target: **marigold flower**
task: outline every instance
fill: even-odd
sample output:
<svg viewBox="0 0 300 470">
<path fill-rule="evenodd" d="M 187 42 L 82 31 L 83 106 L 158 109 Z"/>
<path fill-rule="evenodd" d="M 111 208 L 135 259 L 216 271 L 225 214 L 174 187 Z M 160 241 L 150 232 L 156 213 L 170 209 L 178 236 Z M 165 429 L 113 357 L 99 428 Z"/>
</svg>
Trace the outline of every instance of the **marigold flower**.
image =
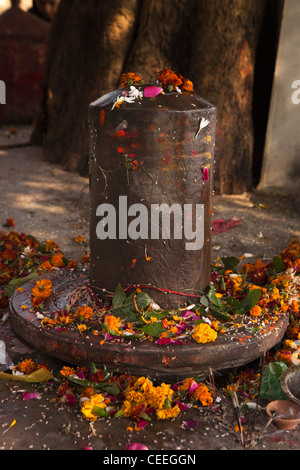
<svg viewBox="0 0 300 470">
<path fill-rule="evenodd" d="M 107 325 L 109 329 L 118 333 L 119 334 L 121 334 L 121 331 L 119 330 L 120 324 L 120 318 L 118 318 L 112 315 L 107 315 L 105 318 L 104 323 Z"/>
<path fill-rule="evenodd" d="M 157 410 L 157 412 L 156 414 L 158 419 L 168 419 L 173 418 L 179 415 L 181 411 L 179 406 L 176 404 L 174 407 L 170 408 Z"/>
<path fill-rule="evenodd" d="M 29 374 L 36 371 L 39 367 L 38 366 L 33 360 L 29 359 L 26 359 L 22 361 L 16 366 L 16 369 L 20 372 L 24 373 Z"/>
<path fill-rule="evenodd" d="M 49 271 L 49 272 L 53 271 L 53 268 L 50 262 L 48 261 L 46 261 L 42 263 L 38 268 L 38 270 Z"/>
<path fill-rule="evenodd" d="M 166 68 L 159 72 L 157 79 L 161 84 L 164 88 L 168 89 L 168 91 L 172 91 L 174 90 L 181 85 L 182 85 L 182 80 L 172 71 L 170 67 Z"/>
<path fill-rule="evenodd" d="M 86 240 L 83 236 L 79 235 L 81 236 L 77 236 L 75 239 L 75 242 L 81 244 L 86 242 Z"/>
<path fill-rule="evenodd" d="M 213 342 L 216 340 L 217 336 L 217 332 L 210 327 L 211 326 L 206 323 L 199 323 L 201 324 L 195 326 L 192 336 L 195 341 L 199 343 L 202 343 Z"/>
<path fill-rule="evenodd" d="M 194 90 L 193 84 L 190 80 L 185 78 L 180 74 L 179 73 L 178 77 L 182 82 L 182 83 L 181 87 L 182 91 L 186 91 L 192 93 Z"/>
<path fill-rule="evenodd" d="M 65 377 L 75 374 L 75 369 L 71 367 L 66 366 L 62 366 L 64 367 L 60 370 L 60 374 L 63 376 L 67 376 Z"/>
<path fill-rule="evenodd" d="M 93 413 L 95 408 L 100 408 L 105 409 L 106 407 L 105 399 L 103 395 L 101 394 L 91 395 L 90 399 L 85 401 L 82 406 L 81 411 L 84 416 L 87 420 L 96 421 L 97 419 L 97 414 Z"/>
<path fill-rule="evenodd" d="M 65 263 L 64 261 L 64 257 L 63 253 L 58 253 L 54 255 L 53 255 L 51 259 L 51 262 L 52 266 L 57 267 L 63 267 Z"/>
<path fill-rule="evenodd" d="M 251 312 L 249 312 L 251 316 L 256 317 L 260 316 L 262 312 L 262 308 L 258 305 L 256 305 L 249 311 Z"/>
<path fill-rule="evenodd" d="M 209 391 L 209 390 L 205 384 L 201 383 L 195 390 L 193 393 L 193 397 L 201 402 L 203 406 L 207 406 L 213 403 L 213 399 Z"/>
<path fill-rule="evenodd" d="M 52 241 L 48 239 L 46 242 L 46 244 L 45 251 L 48 252 L 52 251 L 56 252 L 58 250 L 59 246 L 57 243 Z"/>
<path fill-rule="evenodd" d="M 120 83 L 123 88 L 134 85 L 141 81 L 142 79 L 140 76 L 134 73 L 125 73 L 121 75 L 120 79 Z"/>
<path fill-rule="evenodd" d="M 47 279 L 42 279 L 37 281 L 33 289 L 32 290 L 32 303 L 35 307 L 37 306 L 50 296 L 52 291 L 52 281 Z"/>
<path fill-rule="evenodd" d="M 93 317 L 94 313 L 93 309 L 90 307 L 84 305 L 78 308 L 75 313 L 74 316 L 78 318 L 82 321 L 86 321 Z"/>
</svg>

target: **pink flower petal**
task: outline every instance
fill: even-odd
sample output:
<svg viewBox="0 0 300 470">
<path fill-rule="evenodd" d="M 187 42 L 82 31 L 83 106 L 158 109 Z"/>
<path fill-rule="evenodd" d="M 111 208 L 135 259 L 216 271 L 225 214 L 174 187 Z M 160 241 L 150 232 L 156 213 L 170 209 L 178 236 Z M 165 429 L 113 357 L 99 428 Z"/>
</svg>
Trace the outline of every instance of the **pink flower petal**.
<svg viewBox="0 0 300 470">
<path fill-rule="evenodd" d="M 137 428 L 143 429 L 148 425 L 148 421 L 144 419 L 143 419 L 139 421 L 137 425 L 139 427 Z"/>
<path fill-rule="evenodd" d="M 198 422 L 195 420 L 191 420 L 187 421 L 183 421 L 184 426 L 189 429 L 194 429 L 198 427 Z"/>
<path fill-rule="evenodd" d="M 135 442 L 135 443 L 130 444 L 126 444 L 124 448 L 124 450 L 148 450 L 148 447 L 143 444 Z"/>
<path fill-rule="evenodd" d="M 204 182 L 208 181 L 209 177 L 209 175 L 208 168 L 204 168 L 203 171 L 203 181 L 206 181 Z"/>
<path fill-rule="evenodd" d="M 38 399 L 40 398 L 40 394 L 36 392 L 23 392 L 23 396 L 22 394 L 23 400 L 27 401 L 33 399 Z"/>
<path fill-rule="evenodd" d="M 144 96 L 147 98 L 155 97 L 160 94 L 163 90 L 161 87 L 155 86 L 149 86 L 144 89 Z"/>
</svg>

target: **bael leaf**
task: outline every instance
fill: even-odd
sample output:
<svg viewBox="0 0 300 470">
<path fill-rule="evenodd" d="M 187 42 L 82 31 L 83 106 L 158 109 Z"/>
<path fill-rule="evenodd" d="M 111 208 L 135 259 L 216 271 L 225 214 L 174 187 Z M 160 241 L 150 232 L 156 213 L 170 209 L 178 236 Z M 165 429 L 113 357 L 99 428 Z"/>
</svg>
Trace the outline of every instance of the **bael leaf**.
<svg viewBox="0 0 300 470">
<path fill-rule="evenodd" d="M 222 300 L 219 299 L 221 298 L 216 297 L 216 293 L 214 288 L 212 286 L 209 291 L 208 296 L 209 299 L 213 304 L 214 305 L 222 310 L 223 308 L 223 304 Z"/>
<path fill-rule="evenodd" d="M 234 271 L 237 266 L 238 265 L 240 261 L 238 258 L 232 256 L 230 257 L 225 257 L 221 258 L 221 262 L 222 261 L 224 266 L 226 269 Z"/>
<path fill-rule="evenodd" d="M 233 310 L 237 314 L 244 314 L 248 312 L 256 305 L 260 298 L 261 294 L 261 289 L 254 289 L 247 295 L 246 299 L 245 297 L 242 301 L 241 300 L 238 307 Z"/>
<path fill-rule="evenodd" d="M 152 323 L 140 328 L 140 330 L 147 334 L 147 335 L 155 337 L 159 337 L 164 331 L 166 331 L 162 324 L 162 322 L 154 322 L 156 323 Z"/>
<path fill-rule="evenodd" d="M 281 258 L 282 257 L 277 256 L 273 258 L 273 265 L 276 273 L 278 273 L 282 272 L 285 268 L 285 264 Z"/>
<path fill-rule="evenodd" d="M 122 305 L 126 298 L 126 295 L 121 285 L 119 283 L 116 289 L 114 296 L 112 300 L 113 307 L 118 307 Z"/>
</svg>

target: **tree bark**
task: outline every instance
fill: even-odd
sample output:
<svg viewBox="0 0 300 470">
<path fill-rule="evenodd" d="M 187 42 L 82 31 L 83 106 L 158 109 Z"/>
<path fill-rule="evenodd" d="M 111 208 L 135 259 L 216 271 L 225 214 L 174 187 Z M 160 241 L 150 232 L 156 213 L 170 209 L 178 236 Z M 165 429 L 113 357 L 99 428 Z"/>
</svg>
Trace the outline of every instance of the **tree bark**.
<svg viewBox="0 0 300 470">
<path fill-rule="evenodd" d="M 252 189 L 252 161 L 253 139 L 252 109 L 254 68 L 258 38 L 266 0 L 97 0 L 62 0 L 50 36 L 48 67 L 45 85 L 47 93 L 44 109 L 43 129 L 45 158 L 49 161 L 62 164 L 66 169 L 83 173 L 87 172 L 88 156 L 88 120 L 89 104 L 102 95 L 118 87 L 119 78 L 122 72 L 134 72 L 139 74 L 147 81 L 153 81 L 161 69 L 170 66 L 174 70 L 193 81 L 196 93 L 216 106 L 218 112 L 215 185 L 215 193 L 240 193 Z"/>
</svg>

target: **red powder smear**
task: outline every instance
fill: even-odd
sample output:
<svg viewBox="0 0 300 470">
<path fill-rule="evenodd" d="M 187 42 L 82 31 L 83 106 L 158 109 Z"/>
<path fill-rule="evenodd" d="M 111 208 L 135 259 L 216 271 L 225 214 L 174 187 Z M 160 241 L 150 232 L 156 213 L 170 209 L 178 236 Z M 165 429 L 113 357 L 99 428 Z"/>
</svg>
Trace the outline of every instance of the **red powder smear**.
<svg viewBox="0 0 300 470">
<path fill-rule="evenodd" d="M 100 112 L 100 125 L 103 126 L 105 117 L 105 112 L 106 111 L 102 110 Z"/>
<path fill-rule="evenodd" d="M 119 153 L 126 153 L 126 148 L 118 147 L 117 149 Z"/>
<path fill-rule="evenodd" d="M 137 132 L 127 132 L 123 130 L 119 130 L 121 131 L 117 131 L 111 134 L 112 136 L 120 139 L 125 138 L 135 138 L 137 137 L 139 133 Z"/>
<path fill-rule="evenodd" d="M 215 233 L 219 233 L 226 232 L 232 228 L 242 225 L 242 221 L 234 217 L 229 220 L 224 220 L 220 219 L 213 221 L 212 226 L 212 231 Z"/>
</svg>

